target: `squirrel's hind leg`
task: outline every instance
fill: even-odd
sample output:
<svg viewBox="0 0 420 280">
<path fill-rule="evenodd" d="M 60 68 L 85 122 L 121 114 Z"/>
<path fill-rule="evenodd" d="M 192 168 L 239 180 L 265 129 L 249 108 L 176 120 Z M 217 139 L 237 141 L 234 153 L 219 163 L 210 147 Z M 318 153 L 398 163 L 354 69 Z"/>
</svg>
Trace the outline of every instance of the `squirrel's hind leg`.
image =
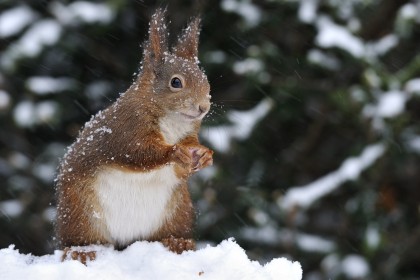
<svg viewBox="0 0 420 280">
<path fill-rule="evenodd" d="M 72 248 L 66 247 L 63 251 L 63 255 L 61 261 L 70 260 L 77 260 L 81 262 L 82 264 L 86 265 L 87 260 L 92 261 L 94 261 L 96 258 L 96 251 L 91 251 L 73 250 Z"/>
<path fill-rule="evenodd" d="M 188 239 L 180 237 L 176 237 L 170 236 L 172 237 L 165 238 L 161 240 L 161 243 L 171 251 L 175 253 L 180 254 L 185 251 L 190 250 L 195 250 L 195 241 L 192 239 Z"/>
</svg>

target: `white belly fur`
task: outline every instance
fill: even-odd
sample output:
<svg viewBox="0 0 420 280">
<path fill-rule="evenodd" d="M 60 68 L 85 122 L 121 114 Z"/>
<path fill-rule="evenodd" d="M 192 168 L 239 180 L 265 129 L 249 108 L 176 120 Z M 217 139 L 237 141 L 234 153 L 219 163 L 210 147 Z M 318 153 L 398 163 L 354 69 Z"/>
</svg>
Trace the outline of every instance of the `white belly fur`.
<svg viewBox="0 0 420 280">
<path fill-rule="evenodd" d="M 172 214 L 169 209 L 166 209 L 167 204 L 170 199 L 174 189 L 180 181 L 175 174 L 173 165 L 167 165 L 159 169 L 148 172 L 126 172 L 109 168 L 100 172 L 97 177 L 95 185 L 98 194 L 99 202 L 103 211 L 98 218 L 104 219 L 112 242 L 125 245 L 139 239 L 146 239 L 156 232 L 167 218 Z"/>
</svg>

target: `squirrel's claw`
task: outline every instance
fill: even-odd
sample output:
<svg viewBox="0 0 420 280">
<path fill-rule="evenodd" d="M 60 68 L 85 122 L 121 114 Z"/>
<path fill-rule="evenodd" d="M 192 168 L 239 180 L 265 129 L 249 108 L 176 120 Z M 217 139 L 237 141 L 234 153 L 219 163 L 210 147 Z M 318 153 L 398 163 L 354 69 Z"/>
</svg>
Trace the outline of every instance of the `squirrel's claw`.
<svg viewBox="0 0 420 280">
<path fill-rule="evenodd" d="M 175 253 L 180 254 L 185 251 L 190 250 L 195 250 L 195 241 L 192 239 L 188 239 L 180 237 L 175 237 L 171 236 L 163 239 L 162 238 L 161 243 L 171 251 Z"/>
<path fill-rule="evenodd" d="M 188 174 L 192 172 L 196 172 L 204 168 L 213 164 L 213 154 L 214 152 L 206 147 L 200 145 L 200 146 L 187 147 L 180 145 L 175 145 L 173 149 L 174 149 L 173 160 L 180 165 L 186 170 Z"/>
<path fill-rule="evenodd" d="M 213 151 L 205 147 L 203 147 L 198 149 L 194 149 L 192 153 L 193 157 L 193 167 L 191 171 L 196 172 L 204 168 L 213 164 Z"/>
<path fill-rule="evenodd" d="M 179 164 L 183 165 L 184 166 L 191 166 L 192 162 L 192 157 L 190 151 L 185 147 L 181 145 L 175 145 L 174 147 L 173 160 Z"/>
<path fill-rule="evenodd" d="M 92 261 L 94 261 L 96 258 L 96 251 L 77 251 L 73 250 L 70 248 L 66 247 L 64 250 L 63 255 L 61 259 L 61 261 L 70 260 L 77 260 L 81 262 L 82 264 L 86 265 L 87 260 Z"/>
</svg>

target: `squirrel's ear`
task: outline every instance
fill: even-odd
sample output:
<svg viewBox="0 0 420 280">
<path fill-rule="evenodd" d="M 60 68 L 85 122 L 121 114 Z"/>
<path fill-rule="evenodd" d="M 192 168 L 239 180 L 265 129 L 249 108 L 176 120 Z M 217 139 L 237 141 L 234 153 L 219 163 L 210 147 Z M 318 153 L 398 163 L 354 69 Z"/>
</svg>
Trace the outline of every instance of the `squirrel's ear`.
<svg viewBox="0 0 420 280">
<path fill-rule="evenodd" d="M 151 18 L 149 26 L 149 37 L 148 41 L 144 44 L 144 67 L 149 63 L 153 66 L 158 65 L 163 62 L 164 56 L 168 50 L 168 46 L 167 39 L 168 35 L 165 17 L 166 15 L 166 9 L 158 9 Z"/>
<path fill-rule="evenodd" d="M 198 17 L 194 18 L 184 30 L 176 45 L 174 47 L 172 52 L 176 55 L 183 58 L 196 62 L 198 61 L 197 54 L 198 56 L 198 47 L 199 41 L 200 27 L 201 19 Z"/>
</svg>

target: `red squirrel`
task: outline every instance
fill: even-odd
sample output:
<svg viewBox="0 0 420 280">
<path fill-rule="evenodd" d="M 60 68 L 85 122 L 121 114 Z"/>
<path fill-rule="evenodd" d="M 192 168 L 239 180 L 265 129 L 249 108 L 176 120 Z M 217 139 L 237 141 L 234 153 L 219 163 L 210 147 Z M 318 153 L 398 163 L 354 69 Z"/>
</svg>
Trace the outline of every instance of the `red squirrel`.
<svg viewBox="0 0 420 280">
<path fill-rule="evenodd" d="M 122 249 L 138 240 L 160 241 L 172 251 L 179 253 L 196 248 L 192 237 L 195 214 L 188 189 L 187 180 L 192 174 L 212 164 L 213 151 L 199 143 L 198 134 L 202 119 L 210 111 L 210 87 L 206 76 L 199 67 L 197 57 L 200 26 L 200 18 L 194 18 L 189 24 L 172 48 L 168 47 L 168 33 L 165 21 L 166 10 L 158 9 L 152 17 L 149 26 L 149 36 L 143 47 L 143 56 L 141 71 L 129 89 L 107 108 L 99 112 L 87 122 L 76 140 L 68 149 L 60 164 L 56 185 L 58 205 L 57 210 L 56 233 L 60 248 L 65 249 L 63 259 L 69 258 L 82 260 L 95 259 L 95 252 L 80 252 L 69 247 L 93 244 L 109 244 Z"/>
</svg>

